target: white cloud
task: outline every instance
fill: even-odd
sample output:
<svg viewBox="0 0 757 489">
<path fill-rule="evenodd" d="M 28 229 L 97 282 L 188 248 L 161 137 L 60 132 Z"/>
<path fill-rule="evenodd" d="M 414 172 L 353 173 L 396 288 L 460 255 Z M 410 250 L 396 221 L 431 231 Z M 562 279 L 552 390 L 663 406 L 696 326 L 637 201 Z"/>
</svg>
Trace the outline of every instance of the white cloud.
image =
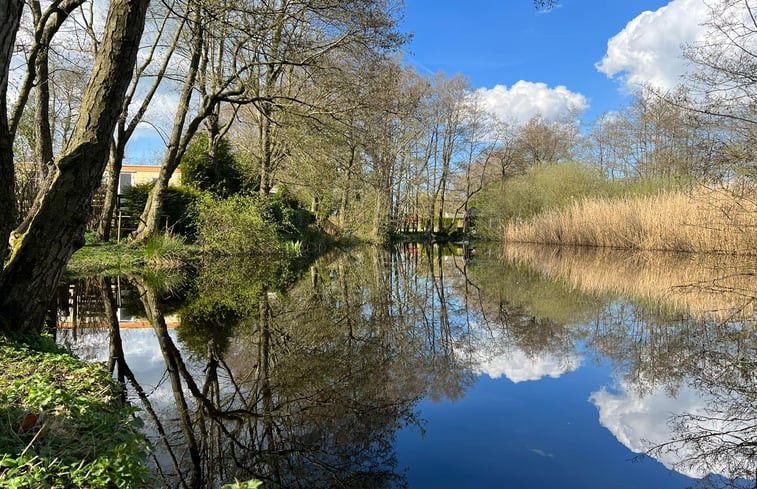
<svg viewBox="0 0 757 489">
<path fill-rule="evenodd" d="M 538 380 L 546 377 L 557 378 L 566 373 L 576 370 L 580 365 L 582 360 L 579 356 L 570 354 L 568 355 L 542 354 L 534 356 L 530 356 L 518 349 L 512 350 L 491 358 L 479 357 L 473 369 L 475 373 L 479 374 L 483 373 L 494 379 L 504 376 L 514 383 Z"/>
<path fill-rule="evenodd" d="M 464 343 L 455 348 L 455 352 L 459 359 L 475 374 L 485 374 L 494 379 L 504 376 L 515 383 L 538 380 L 546 377 L 557 378 L 565 373 L 573 371 L 579 368 L 582 362 L 582 357 L 573 351 L 557 352 L 540 352 L 533 354 L 529 354 L 515 344 L 513 340 L 506 330 L 498 329 L 491 329 L 481 324 L 473 324 L 470 333 Z"/>
<path fill-rule="evenodd" d="M 643 396 L 626 386 L 621 386 L 619 392 L 613 393 L 603 388 L 590 396 L 590 401 L 598 408 L 600 423 L 614 435 L 618 441 L 635 453 L 643 453 L 660 444 L 671 441 L 675 438 L 670 422 L 672 417 L 686 413 L 693 415 L 708 415 L 708 407 L 714 402 L 711 396 L 695 389 L 686 383 L 680 388 L 675 397 L 670 396 L 662 386 Z M 682 463 L 686 458 L 699 455 L 692 445 L 675 447 L 678 449 L 655 453 L 655 458 L 666 467 L 693 478 L 701 478 L 707 476 L 710 472 L 728 476 L 729 468 L 724 466 L 710 466 L 708 471 L 701 466 L 692 466 Z M 714 417 L 701 425 L 701 429 L 719 432 L 743 428 L 739 421 L 728 422 Z M 744 460 L 744 467 L 753 467 L 755 463 Z"/>
<path fill-rule="evenodd" d="M 541 115 L 549 119 L 557 119 L 565 116 L 576 110 L 581 111 L 589 107 L 588 101 L 584 95 L 571 91 L 563 85 L 551 88 L 544 83 L 520 80 L 509 88 L 504 85 L 496 85 L 492 88 L 480 88 L 474 92 L 480 99 L 485 108 L 502 120 L 512 120 L 523 125 L 536 115 Z"/>
<path fill-rule="evenodd" d="M 594 66 L 610 78 L 617 78 L 621 81 L 623 90 L 630 92 L 644 84 L 650 84 L 665 89 L 673 88 L 681 82 L 681 76 L 687 72 L 687 65 L 681 54 L 681 45 L 701 40 L 705 34 L 705 28 L 701 25 L 707 18 L 709 10 L 704 0 L 672 0 L 669 4 L 655 11 L 646 11 L 629 22 L 624 29 L 609 40 L 605 57 Z"/>
</svg>

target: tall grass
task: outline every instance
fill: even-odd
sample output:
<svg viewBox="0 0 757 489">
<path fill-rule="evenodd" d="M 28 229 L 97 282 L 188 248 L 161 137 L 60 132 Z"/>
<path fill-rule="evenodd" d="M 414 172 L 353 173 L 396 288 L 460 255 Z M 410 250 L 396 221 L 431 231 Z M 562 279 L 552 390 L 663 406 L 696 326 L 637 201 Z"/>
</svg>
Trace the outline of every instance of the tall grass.
<svg viewBox="0 0 757 489">
<path fill-rule="evenodd" d="M 589 197 L 576 201 L 564 208 L 548 210 L 529 219 L 513 221 L 504 226 L 503 234 L 506 241 L 648 250 L 659 250 L 693 252 L 710 252 L 751 255 L 757 254 L 757 190 L 753 185 L 737 188 L 699 188 L 690 192 L 672 191 L 650 196 L 621 198 Z"/>
<path fill-rule="evenodd" d="M 614 198 L 631 197 L 655 195 L 667 191 L 686 188 L 690 185 L 690 178 L 675 176 L 640 179 L 628 179 L 609 181 L 596 167 L 576 162 L 538 165 L 530 169 L 526 174 L 494 183 L 482 191 L 474 200 L 474 204 L 480 211 L 480 218 L 477 223 L 477 231 L 486 237 L 499 238 L 502 226 L 514 220 L 525 220 L 548 210 L 561 209 L 571 205 L 575 200 L 591 197 Z"/>
</svg>

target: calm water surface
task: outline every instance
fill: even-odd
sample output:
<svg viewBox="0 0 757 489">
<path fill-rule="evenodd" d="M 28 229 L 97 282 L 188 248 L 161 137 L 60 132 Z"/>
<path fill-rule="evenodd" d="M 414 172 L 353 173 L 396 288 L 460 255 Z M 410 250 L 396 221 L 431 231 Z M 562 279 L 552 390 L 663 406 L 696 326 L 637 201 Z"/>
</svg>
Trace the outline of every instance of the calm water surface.
<svg viewBox="0 0 757 489">
<path fill-rule="evenodd" d="M 266 488 L 385 487 L 442 488 L 560 487 L 607 488 L 755 487 L 757 436 L 757 355 L 754 260 L 522 247 L 495 249 L 406 245 L 394 250 L 364 248 L 323 257 L 304 271 L 293 271 L 277 263 L 233 261 L 208 263 L 194 276 L 84 278 L 60 289 L 58 339 L 85 359 L 106 362 L 139 412 L 151 442 L 156 487 L 215 487 L 238 480 L 262 479 Z"/>
</svg>

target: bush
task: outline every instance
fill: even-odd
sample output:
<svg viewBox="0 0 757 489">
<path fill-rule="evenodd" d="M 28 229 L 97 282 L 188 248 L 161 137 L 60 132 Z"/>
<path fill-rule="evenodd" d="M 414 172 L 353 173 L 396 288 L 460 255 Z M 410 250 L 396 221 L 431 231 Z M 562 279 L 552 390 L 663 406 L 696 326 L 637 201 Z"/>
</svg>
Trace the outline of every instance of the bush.
<svg viewBox="0 0 757 489">
<path fill-rule="evenodd" d="M 258 206 L 267 222 L 274 224 L 278 233 L 282 235 L 285 239 L 296 240 L 300 239 L 307 235 L 309 226 L 315 222 L 315 215 L 307 209 L 303 208 L 300 202 L 290 197 L 285 193 L 280 193 L 271 196 L 268 200 L 264 199 L 258 198 Z"/>
<path fill-rule="evenodd" d="M 165 226 L 166 222 L 171 233 L 181 235 L 190 240 L 194 240 L 197 234 L 196 218 L 195 211 L 196 203 L 202 194 L 197 190 L 186 187 L 169 187 L 166 191 L 163 208 L 164 220 L 161 224 Z M 153 187 L 151 182 L 130 187 L 124 193 L 125 203 L 125 213 L 128 217 L 123 226 L 129 229 L 136 229 L 141 214 L 144 209 L 149 194 Z"/>
<path fill-rule="evenodd" d="M 525 175 L 498 182 L 483 191 L 473 204 L 482 210 L 478 223 L 479 232 L 487 236 L 497 236 L 502 226 L 514 219 L 525 219 L 537 214 L 546 209 L 559 208 L 568 204 L 574 199 L 589 195 L 604 195 L 609 192 L 610 184 L 598 169 L 579 163 L 539 165 L 533 168 Z"/>
<path fill-rule="evenodd" d="M 245 169 L 233 153 L 230 144 L 224 138 L 219 142 L 215 157 L 213 161 L 209 158 L 208 150 L 209 144 L 207 134 L 199 133 L 194 137 L 181 161 L 182 183 L 202 191 L 210 192 L 219 197 L 226 197 L 243 192 L 253 190 L 259 186 L 259 176 L 250 177 L 253 173 L 249 169 Z"/>
<path fill-rule="evenodd" d="M 198 217 L 198 242 L 207 252 L 220 255 L 275 255 L 280 253 L 282 249 L 276 226 L 265 217 L 271 211 L 260 203 L 260 198 L 256 196 L 235 196 L 222 200 L 218 199 L 206 194 L 198 203 L 197 207 Z"/>
</svg>

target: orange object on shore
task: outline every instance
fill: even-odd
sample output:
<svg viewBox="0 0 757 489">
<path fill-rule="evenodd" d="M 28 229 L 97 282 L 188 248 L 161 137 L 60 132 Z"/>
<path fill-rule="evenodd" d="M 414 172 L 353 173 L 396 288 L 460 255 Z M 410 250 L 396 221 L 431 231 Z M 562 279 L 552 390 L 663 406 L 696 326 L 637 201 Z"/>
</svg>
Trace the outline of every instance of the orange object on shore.
<svg viewBox="0 0 757 489">
<path fill-rule="evenodd" d="M 19 429 L 19 432 L 25 432 L 29 431 L 35 427 L 38 421 L 38 415 L 30 413 L 25 415 L 25 416 L 21 422 Z"/>
</svg>

